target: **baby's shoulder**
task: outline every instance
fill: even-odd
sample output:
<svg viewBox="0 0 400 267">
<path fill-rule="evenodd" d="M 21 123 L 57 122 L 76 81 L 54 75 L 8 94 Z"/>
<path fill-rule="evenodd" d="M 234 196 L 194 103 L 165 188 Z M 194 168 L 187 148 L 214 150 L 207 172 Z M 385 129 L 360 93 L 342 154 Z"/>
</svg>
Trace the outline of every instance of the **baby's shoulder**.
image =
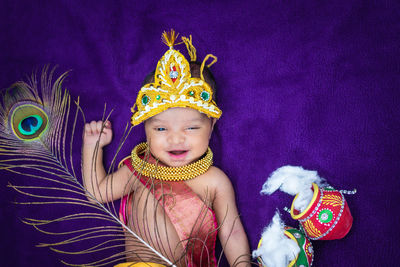
<svg viewBox="0 0 400 267">
<path fill-rule="evenodd" d="M 218 167 L 212 166 L 211 166 L 208 171 L 204 174 L 205 178 L 206 181 L 209 186 L 216 188 L 222 188 L 226 186 L 230 186 L 231 184 L 230 180 L 226 174 L 220 169 Z"/>
<path fill-rule="evenodd" d="M 205 174 L 210 176 L 223 178 L 225 177 L 227 178 L 226 174 L 219 168 L 215 166 L 210 166 L 210 167 Z"/>
<path fill-rule="evenodd" d="M 205 173 L 195 178 L 196 179 L 187 180 L 186 183 L 195 192 L 200 196 L 201 196 L 203 200 L 207 199 L 213 202 L 218 194 L 219 196 L 220 193 L 226 191 L 230 192 L 232 187 L 229 179 L 225 173 L 221 170 L 215 166 L 211 166 Z"/>
</svg>

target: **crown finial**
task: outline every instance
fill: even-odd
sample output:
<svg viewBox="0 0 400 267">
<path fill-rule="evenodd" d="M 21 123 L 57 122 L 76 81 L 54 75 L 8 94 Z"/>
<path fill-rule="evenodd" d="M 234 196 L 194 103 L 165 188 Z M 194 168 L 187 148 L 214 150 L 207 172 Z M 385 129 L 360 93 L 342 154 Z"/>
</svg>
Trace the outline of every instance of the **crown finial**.
<svg viewBox="0 0 400 267">
<path fill-rule="evenodd" d="M 179 33 L 176 33 L 175 30 L 172 29 L 168 32 L 164 31 L 161 38 L 163 43 L 164 43 L 172 49 L 175 42 L 179 35 Z"/>
</svg>

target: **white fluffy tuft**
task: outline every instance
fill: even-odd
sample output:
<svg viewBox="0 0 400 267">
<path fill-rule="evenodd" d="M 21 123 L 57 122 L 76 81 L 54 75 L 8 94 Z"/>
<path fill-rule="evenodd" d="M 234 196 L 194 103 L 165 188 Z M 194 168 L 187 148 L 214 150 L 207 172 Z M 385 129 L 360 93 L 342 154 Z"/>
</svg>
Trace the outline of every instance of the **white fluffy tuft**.
<svg viewBox="0 0 400 267">
<path fill-rule="evenodd" d="M 280 213 L 276 212 L 269 226 L 265 228 L 262 237 L 262 243 L 260 247 L 252 253 L 253 257 L 261 257 L 264 266 L 273 267 L 287 267 L 290 262 L 295 259 L 300 251 L 300 249 L 296 241 L 290 239 L 284 235 L 284 225 L 280 218 L 279 214 Z"/>
<path fill-rule="evenodd" d="M 312 171 L 306 170 L 301 167 L 297 166 L 288 166 L 290 165 L 279 168 L 273 172 L 266 182 L 262 186 L 261 194 L 271 194 L 279 189 L 284 192 L 294 196 L 294 195 L 299 194 L 294 204 L 294 208 L 303 212 L 311 201 L 313 194 L 312 187 L 312 183 L 316 183 L 317 185 L 322 186 L 327 185 L 324 179 L 318 176 L 317 171 Z"/>
</svg>

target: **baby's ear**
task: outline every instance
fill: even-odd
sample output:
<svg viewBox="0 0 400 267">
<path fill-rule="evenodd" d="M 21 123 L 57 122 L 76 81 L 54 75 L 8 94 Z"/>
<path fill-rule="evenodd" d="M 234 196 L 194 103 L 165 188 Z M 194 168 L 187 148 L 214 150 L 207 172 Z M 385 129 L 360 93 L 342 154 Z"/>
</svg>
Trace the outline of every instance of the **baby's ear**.
<svg viewBox="0 0 400 267">
<path fill-rule="evenodd" d="M 214 127 L 215 123 L 216 123 L 217 119 L 213 118 L 211 118 L 211 129 L 209 137 L 210 140 Z"/>
<path fill-rule="evenodd" d="M 216 123 L 217 119 L 215 118 L 211 118 L 211 130 L 213 130 L 214 126 Z"/>
</svg>

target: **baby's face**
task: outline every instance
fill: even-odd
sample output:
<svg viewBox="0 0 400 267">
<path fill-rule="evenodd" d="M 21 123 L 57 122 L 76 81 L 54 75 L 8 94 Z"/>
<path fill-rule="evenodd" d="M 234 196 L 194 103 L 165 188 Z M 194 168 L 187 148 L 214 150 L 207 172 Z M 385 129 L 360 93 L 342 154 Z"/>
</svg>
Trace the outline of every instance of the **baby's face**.
<svg viewBox="0 0 400 267">
<path fill-rule="evenodd" d="M 168 166 L 173 167 L 180 167 L 191 163 L 197 160 L 206 152 L 213 127 L 213 121 L 205 115 L 191 108 L 170 108 L 163 112 L 152 117 L 145 122 L 145 128 L 146 136 L 152 155 Z"/>
</svg>

